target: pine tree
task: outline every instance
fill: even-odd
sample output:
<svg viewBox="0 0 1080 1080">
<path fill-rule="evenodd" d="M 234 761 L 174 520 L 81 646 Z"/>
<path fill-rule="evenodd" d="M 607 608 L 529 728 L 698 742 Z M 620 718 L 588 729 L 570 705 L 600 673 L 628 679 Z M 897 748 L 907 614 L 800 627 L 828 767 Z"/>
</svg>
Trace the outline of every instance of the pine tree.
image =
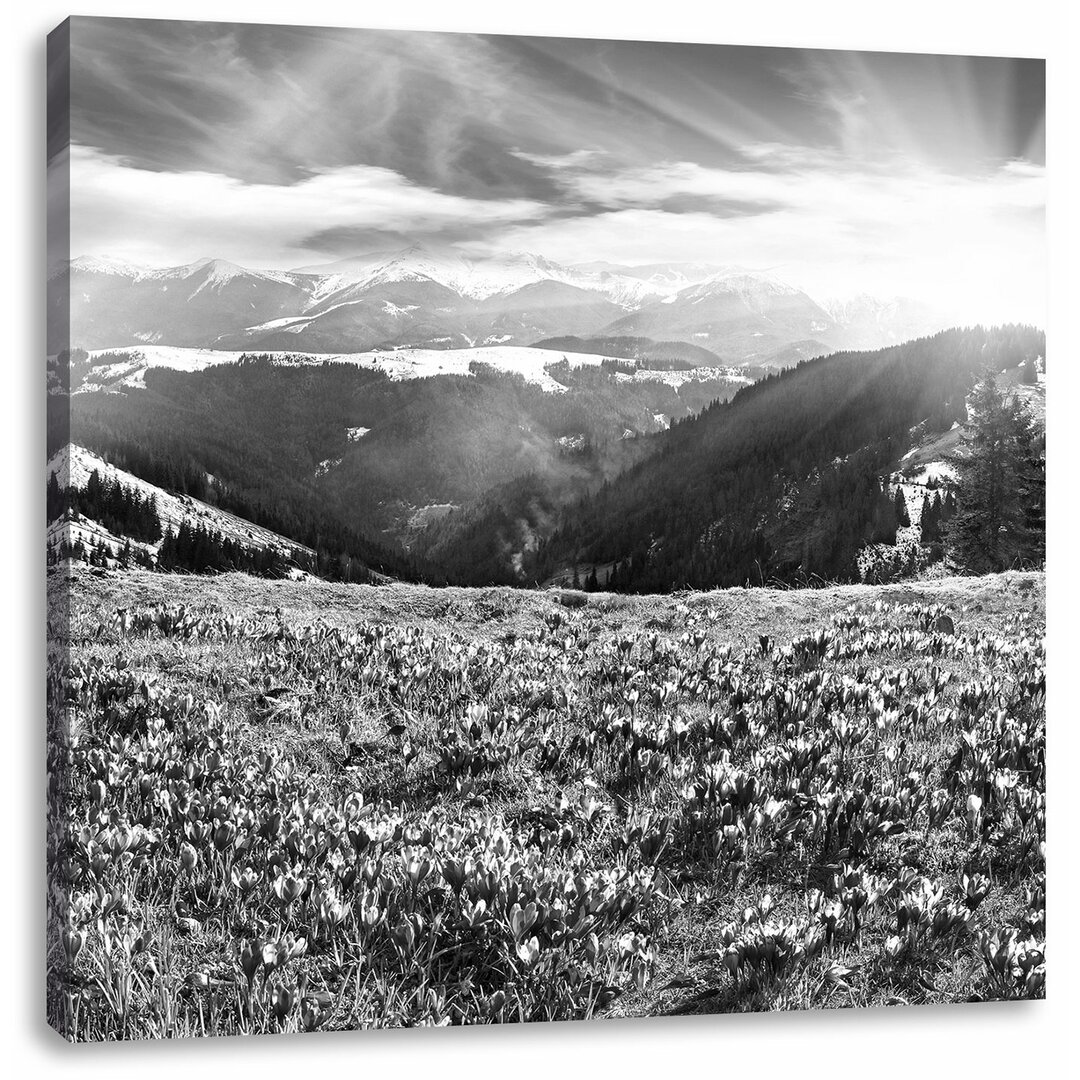
<svg viewBox="0 0 1080 1080">
<path fill-rule="evenodd" d="M 896 500 L 890 495 L 887 483 L 881 487 L 875 478 L 870 487 L 872 501 L 875 508 L 867 533 L 867 539 L 871 542 L 895 544 L 898 524 Z"/>
<path fill-rule="evenodd" d="M 920 521 L 920 541 L 925 545 L 942 542 L 942 524 L 943 506 L 940 493 L 935 492 L 932 501 L 929 492 L 924 497 Z"/>
<path fill-rule="evenodd" d="M 895 510 L 897 525 L 899 527 L 908 527 L 911 523 L 909 512 L 908 513 L 906 498 L 902 486 L 898 485 L 896 489 L 895 502 Z"/>
<path fill-rule="evenodd" d="M 1017 493 L 1023 507 L 1025 548 L 1020 554 L 1024 563 L 1038 566 L 1045 563 L 1045 530 L 1046 524 L 1045 485 L 1045 438 L 1036 436 L 1029 411 L 1025 408 L 1017 420 L 1017 438 L 1023 450 L 1021 471 L 1017 481 Z"/>
<path fill-rule="evenodd" d="M 56 472 L 52 472 L 49 477 L 47 484 L 47 524 L 57 519 L 63 514 L 65 507 L 65 497 L 59 486 Z"/>
<path fill-rule="evenodd" d="M 96 507 L 100 502 L 102 498 L 102 481 L 97 469 L 94 469 L 89 476 L 85 489 L 85 494 L 91 505 Z"/>
<path fill-rule="evenodd" d="M 957 502 L 955 492 L 951 489 L 946 491 L 945 497 L 941 502 L 941 515 L 940 519 L 943 526 L 955 517 L 957 510 Z"/>
<path fill-rule="evenodd" d="M 1038 505 L 1044 498 L 1044 480 L 1030 413 L 1021 400 L 1004 395 L 990 374 L 975 388 L 970 401 L 970 418 L 963 435 L 962 449 L 956 463 L 959 475 L 956 513 L 947 530 L 951 557 L 963 569 L 971 573 L 995 572 L 1018 564 L 1038 561 L 1045 542 L 1039 534 Z"/>
<path fill-rule="evenodd" d="M 172 530 L 168 529 L 165 533 L 159 548 L 157 558 L 157 569 L 164 571 L 172 571 L 176 565 L 176 538 Z"/>
</svg>

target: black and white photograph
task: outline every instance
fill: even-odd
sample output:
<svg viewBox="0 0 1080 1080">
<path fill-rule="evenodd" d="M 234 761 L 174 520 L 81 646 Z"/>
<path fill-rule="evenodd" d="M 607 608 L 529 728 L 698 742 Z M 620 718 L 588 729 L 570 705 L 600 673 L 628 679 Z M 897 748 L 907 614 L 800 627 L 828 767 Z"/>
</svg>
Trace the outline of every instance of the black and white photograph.
<svg viewBox="0 0 1080 1080">
<path fill-rule="evenodd" d="M 722 1029 L 728 1015 L 1024 1002 L 1046 997 L 1046 426 L 1048 297 L 1046 61 L 1037 57 L 74 16 L 49 35 L 46 287 L 47 865 L 46 1022 L 71 1043 L 702 1016 Z"/>
</svg>

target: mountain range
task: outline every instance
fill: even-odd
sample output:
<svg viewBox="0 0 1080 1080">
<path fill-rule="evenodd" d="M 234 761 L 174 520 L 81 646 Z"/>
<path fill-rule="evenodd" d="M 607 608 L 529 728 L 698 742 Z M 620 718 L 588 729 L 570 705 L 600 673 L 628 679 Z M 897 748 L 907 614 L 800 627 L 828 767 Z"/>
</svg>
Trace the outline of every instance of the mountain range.
<svg viewBox="0 0 1080 1080">
<path fill-rule="evenodd" d="M 820 301 L 773 275 L 720 264 L 676 263 L 625 267 L 603 262 L 566 266 L 527 252 L 476 260 L 415 245 L 399 251 L 375 253 L 283 271 L 254 270 L 210 258 L 179 266 L 154 270 L 102 258 L 79 257 L 59 268 L 50 279 L 49 303 L 58 317 L 50 321 L 49 352 L 70 346 L 97 349 L 149 344 L 233 350 L 331 353 L 410 348 L 451 349 L 498 345 L 527 346 L 552 338 L 642 337 L 707 349 L 724 365 L 783 368 L 811 356 L 842 349 L 879 347 L 945 327 L 943 316 L 913 300 L 860 297 L 840 302 Z"/>
</svg>

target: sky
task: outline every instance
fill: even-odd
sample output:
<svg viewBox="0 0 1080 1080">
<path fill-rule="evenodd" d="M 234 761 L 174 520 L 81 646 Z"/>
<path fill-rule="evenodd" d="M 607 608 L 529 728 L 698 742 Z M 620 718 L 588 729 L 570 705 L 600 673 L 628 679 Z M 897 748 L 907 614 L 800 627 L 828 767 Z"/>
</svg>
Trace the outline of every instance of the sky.
<svg viewBox="0 0 1080 1080">
<path fill-rule="evenodd" d="M 159 21 L 79 18 L 72 20 L 70 147 L 52 132 L 50 165 L 71 170 L 71 252 L 164 267 L 213 256 L 260 269 L 287 269 L 420 243 L 474 257 L 529 250 L 563 263 L 708 262 L 770 271 L 820 299 L 867 294 L 925 299 L 962 321 L 1045 320 L 1045 63 L 1033 60 Z"/>
</svg>

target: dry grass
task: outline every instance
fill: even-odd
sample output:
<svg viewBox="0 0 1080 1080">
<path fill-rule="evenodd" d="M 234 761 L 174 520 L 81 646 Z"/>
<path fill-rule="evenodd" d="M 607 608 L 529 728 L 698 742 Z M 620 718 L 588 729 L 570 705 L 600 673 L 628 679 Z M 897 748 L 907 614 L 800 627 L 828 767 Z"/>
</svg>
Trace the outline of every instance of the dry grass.
<svg viewBox="0 0 1080 1080">
<path fill-rule="evenodd" d="M 693 610 L 704 606 L 717 613 L 716 635 L 736 646 L 751 644 L 763 633 L 788 640 L 856 603 L 872 600 L 904 604 L 941 604 L 960 613 L 972 628 L 990 628 L 998 617 L 1023 609 L 1039 622 L 1045 619 L 1045 574 L 1037 572 L 1010 572 L 983 578 L 955 577 L 882 586 L 845 585 L 803 590 L 736 588 L 707 592 L 686 592 L 669 596 L 637 596 L 607 593 L 584 594 L 562 589 L 531 591 L 504 587 L 440 589 L 399 583 L 385 586 L 346 585 L 319 581 L 272 581 L 235 573 L 217 576 L 163 575 L 141 571 L 78 570 L 65 576 L 73 615 L 81 617 L 118 608 L 178 604 L 202 611 L 252 615 L 279 612 L 292 622 L 322 619 L 332 626 L 348 626 L 360 622 L 383 622 L 488 639 L 530 632 L 545 613 L 559 609 L 569 599 L 572 609 L 600 622 L 604 630 L 677 632 L 685 620 L 681 607 Z"/>
</svg>

